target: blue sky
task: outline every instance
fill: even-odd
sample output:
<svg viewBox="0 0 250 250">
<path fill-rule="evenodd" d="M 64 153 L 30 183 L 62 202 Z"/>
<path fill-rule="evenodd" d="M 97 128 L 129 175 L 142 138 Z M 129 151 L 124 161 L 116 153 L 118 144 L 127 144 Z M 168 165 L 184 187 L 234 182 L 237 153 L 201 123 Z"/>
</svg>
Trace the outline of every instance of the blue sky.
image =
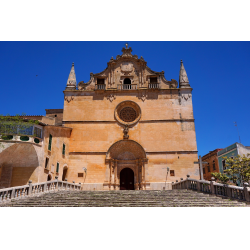
<svg viewBox="0 0 250 250">
<path fill-rule="evenodd" d="M 181 58 L 183 60 L 193 92 L 193 104 L 197 142 L 199 154 L 203 155 L 217 148 L 222 148 L 239 141 L 238 134 L 233 121 L 237 121 L 241 142 L 245 145 L 250 146 L 249 122 L 249 101 L 250 83 L 249 79 L 250 67 L 249 57 L 250 53 L 250 42 L 141 42 L 118 41 L 120 42 L 0 42 L 0 56 L 1 88 L 0 113 L 4 115 L 8 113 L 12 115 L 23 112 L 29 115 L 45 115 L 45 109 L 56 108 L 63 108 L 63 95 L 72 62 L 75 64 L 77 82 L 82 81 L 87 82 L 90 77 L 90 72 L 97 73 L 105 69 L 110 58 L 120 54 L 125 42 L 133 49 L 133 53 L 143 57 L 150 68 L 156 71 L 164 70 L 166 79 L 178 79 Z"/>
</svg>

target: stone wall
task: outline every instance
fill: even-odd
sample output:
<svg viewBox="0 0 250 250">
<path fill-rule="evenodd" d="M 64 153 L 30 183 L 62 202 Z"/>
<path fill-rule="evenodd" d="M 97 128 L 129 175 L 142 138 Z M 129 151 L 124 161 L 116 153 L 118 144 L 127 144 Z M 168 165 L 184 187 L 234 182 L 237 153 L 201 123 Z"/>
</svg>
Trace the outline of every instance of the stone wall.
<svg viewBox="0 0 250 250">
<path fill-rule="evenodd" d="M 113 100 L 110 91 L 99 93 L 92 91 L 71 92 L 74 98 L 65 100 L 63 122 L 65 126 L 73 128 L 69 142 L 69 173 L 68 180 L 84 183 L 84 189 L 89 190 L 103 188 L 103 184 L 107 178 L 109 166 L 105 162 L 106 158 L 106 154 L 111 146 L 118 141 L 123 140 L 123 133 L 124 127 L 115 119 L 114 112 L 117 105 L 123 101 L 129 100 L 139 104 L 141 111 L 141 118 L 137 124 L 129 128 L 129 139 L 133 140 L 140 144 L 146 152 L 148 161 L 145 165 L 146 174 L 145 179 L 151 183 L 151 189 L 164 187 L 166 179 L 167 167 L 174 171 L 174 177 L 168 173 L 167 182 L 171 182 L 181 178 L 186 178 L 187 173 L 193 178 L 199 179 L 199 174 L 198 165 L 193 163 L 197 160 L 197 148 L 191 94 L 191 89 L 181 90 L 175 89 L 171 90 L 147 91 L 145 100 L 141 99 L 142 91 L 128 91 L 125 93 L 117 92 L 113 92 Z M 78 177 L 78 173 L 83 173 L 82 177 Z M 84 171 L 85 167 L 87 170 L 86 174 Z"/>
<path fill-rule="evenodd" d="M 30 179 L 34 182 L 39 182 L 39 166 L 41 165 L 41 161 L 43 153 L 42 146 L 27 142 L 1 142 L 4 148 L 0 154 L 0 164 L 1 168 L 0 183 L 0 188 L 4 188 L 15 186 L 26 185 Z"/>
<path fill-rule="evenodd" d="M 54 180 L 57 175 L 59 180 L 62 180 L 63 168 L 68 166 L 69 144 L 69 138 L 71 133 L 71 129 L 58 126 L 45 126 L 44 131 L 44 144 L 43 148 L 44 152 L 44 156 L 42 162 L 42 170 L 40 176 L 41 181 L 46 181 L 49 174 Z M 48 149 L 49 139 L 49 135 L 51 134 L 52 136 L 52 141 L 51 150 Z M 48 166 L 49 167 L 45 168 L 45 164 L 46 156 L 49 160 Z M 65 144 L 65 155 L 62 154 L 63 144 Z M 56 173 L 57 163 L 59 163 L 59 171 L 57 172 Z"/>
</svg>

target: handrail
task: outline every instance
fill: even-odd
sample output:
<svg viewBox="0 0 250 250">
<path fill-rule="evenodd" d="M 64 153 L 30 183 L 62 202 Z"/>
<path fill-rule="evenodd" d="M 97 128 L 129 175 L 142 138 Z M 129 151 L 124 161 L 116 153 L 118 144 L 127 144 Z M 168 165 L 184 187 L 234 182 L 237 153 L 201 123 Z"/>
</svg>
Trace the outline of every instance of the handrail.
<svg viewBox="0 0 250 250">
<path fill-rule="evenodd" d="M 136 90 L 137 88 L 137 84 L 117 84 L 117 89 L 120 90 Z"/>
<path fill-rule="evenodd" d="M 106 85 L 104 84 L 96 84 L 95 86 L 95 90 L 105 90 L 106 89 Z"/>
<path fill-rule="evenodd" d="M 172 189 L 189 189 L 211 194 L 240 200 L 250 202 L 250 190 L 249 185 L 248 183 L 244 183 L 244 187 L 241 187 L 229 185 L 218 183 L 215 182 L 213 176 L 211 181 L 193 179 L 189 178 L 191 176 L 187 175 L 187 179 L 185 180 L 184 181 L 181 177 L 181 181 L 176 180 L 176 183 L 172 182 Z"/>
<path fill-rule="evenodd" d="M 56 180 L 32 184 L 32 181 L 30 180 L 28 185 L 19 186 L 8 188 L 0 189 L 0 203 L 11 201 L 13 199 L 19 199 L 30 196 L 33 196 L 48 192 L 55 192 L 61 190 L 73 190 L 77 191 L 81 190 L 81 183 L 77 184 L 73 181 L 73 183 L 70 183 L 66 181 L 59 181 L 57 178 Z"/>
<path fill-rule="evenodd" d="M 159 83 L 149 83 L 148 86 L 149 89 L 159 89 Z"/>
</svg>

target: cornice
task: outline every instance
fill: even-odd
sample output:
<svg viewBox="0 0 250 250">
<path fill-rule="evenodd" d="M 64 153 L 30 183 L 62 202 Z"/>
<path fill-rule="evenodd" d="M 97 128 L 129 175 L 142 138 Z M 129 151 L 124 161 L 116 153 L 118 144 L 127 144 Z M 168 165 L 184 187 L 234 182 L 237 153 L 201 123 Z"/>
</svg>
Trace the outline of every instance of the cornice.
<svg viewBox="0 0 250 250">
<path fill-rule="evenodd" d="M 187 119 L 183 118 L 181 119 L 172 119 L 156 120 L 141 120 L 137 123 L 154 123 L 171 122 L 193 122 L 196 120 L 194 119 Z M 118 122 L 114 120 L 110 121 L 97 121 L 93 120 L 91 121 L 62 121 L 63 124 L 80 123 L 116 123 Z"/>
</svg>

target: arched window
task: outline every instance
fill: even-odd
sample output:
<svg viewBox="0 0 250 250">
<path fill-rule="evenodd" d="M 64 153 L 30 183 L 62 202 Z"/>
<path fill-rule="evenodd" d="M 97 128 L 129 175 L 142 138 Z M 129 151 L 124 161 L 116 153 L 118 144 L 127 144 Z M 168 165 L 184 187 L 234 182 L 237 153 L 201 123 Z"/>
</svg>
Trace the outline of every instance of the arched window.
<svg viewBox="0 0 250 250">
<path fill-rule="evenodd" d="M 123 89 L 131 89 L 132 88 L 131 84 L 131 80 L 129 78 L 125 78 L 123 84 L 124 82 L 124 86 Z"/>
</svg>

